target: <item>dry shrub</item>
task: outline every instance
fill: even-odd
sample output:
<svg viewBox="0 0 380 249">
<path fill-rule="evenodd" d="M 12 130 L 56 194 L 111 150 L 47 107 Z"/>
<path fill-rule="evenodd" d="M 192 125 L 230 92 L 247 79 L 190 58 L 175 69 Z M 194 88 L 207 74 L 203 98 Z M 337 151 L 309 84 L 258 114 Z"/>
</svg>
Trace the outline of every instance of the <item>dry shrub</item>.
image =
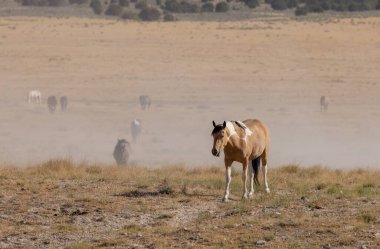
<svg viewBox="0 0 380 249">
<path fill-rule="evenodd" d="M 76 4 L 80 5 L 84 4 L 88 4 L 89 1 L 87 0 L 69 0 L 69 3 L 72 4 Z"/>
<path fill-rule="evenodd" d="M 373 210 L 362 210 L 360 213 L 360 219 L 365 223 L 375 223 L 377 220 L 377 213 Z"/>
<path fill-rule="evenodd" d="M 68 5 L 68 1 L 66 0 L 48 0 L 50 6 L 58 7 L 60 6 L 64 6 Z"/>
<path fill-rule="evenodd" d="M 215 12 L 221 13 L 226 12 L 229 10 L 229 4 L 226 2 L 220 2 L 216 4 L 215 8 Z"/>
<path fill-rule="evenodd" d="M 160 194 L 173 195 L 175 193 L 174 189 L 170 186 L 167 179 L 164 179 L 162 183 L 158 186 L 158 193 Z"/>
<path fill-rule="evenodd" d="M 339 241 L 339 245 L 342 246 L 352 246 L 356 241 L 356 240 L 352 235 L 348 234 L 340 236 Z"/>
<path fill-rule="evenodd" d="M 148 5 L 146 1 L 145 0 L 141 0 L 139 1 L 135 4 L 135 8 L 138 9 L 142 10 L 148 7 Z"/>
<path fill-rule="evenodd" d="M 176 19 L 174 15 L 168 12 L 164 14 L 164 21 L 167 22 L 176 21 Z"/>
<path fill-rule="evenodd" d="M 315 185 L 315 189 L 317 190 L 321 190 L 326 188 L 327 186 L 327 184 L 323 183 L 318 183 Z"/>
<path fill-rule="evenodd" d="M 92 9 L 94 13 L 99 15 L 103 13 L 103 6 L 101 2 L 99 1 L 101 0 L 91 0 L 90 5 L 90 6 Z"/>
<path fill-rule="evenodd" d="M 21 4 L 25 6 L 47 6 L 49 4 L 47 0 L 22 0 Z"/>
<path fill-rule="evenodd" d="M 144 21 L 156 21 L 160 19 L 161 17 L 161 12 L 156 8 L 150 7 L 146 7 L 148 8 L 143 9 L 139 14 L 140 19 Z"/>
<path fill-rule="evenodd" d="M 52 6 L 54 7 L 65 6 L 69 4 L 69 1 L 67 0 L 22 0 L 21 3 L 22 5 L 29 6 Z"/>
<path fill-rule="evenodd" d="M 298 16 L 303 16 L 308 14 L 308 8 L 305 6 L 300 7 L 300 6 L 296 8 L 295 11 L 295 15 Z"/>
<path fill-rule="evenodd" d="M 259 5 L 259 1 L 257 0 L 243 0 L 246 5 L 250 8 L 255 8 Z"/>
<path fill-rule="evenodd" d="M 127 7 L 129 6 L 130 2 L 129 0 L 120 0 L 119 3 L 120 6 Z"/>
<path fill-rule="evenodd" d="M 287 9 L 287 5 L 285 0 L 272 0 L 271 3 L 271 7 L 275 10 L 283 10 Z"/>
<path fill-rule="evenodd" d="M 130 10 L 127 10 L 126 12 L 125 10 L 121 16 L 122 19 L 129 20 L 138 20 L 139 18 L 138 13 L 135 12 Z"/>
<path fill-rule="evenodd" d="M 199 7 L 196 3 L 192 3 L 185 1 L 178 2 L 177 0 L 168 0 L 165 2 L 164 9 L 166 10 L 175 13 L 196 13 L 200 11 Z"/>
<path fill-rule="evenodd" d="M 123 11 L 123 7 L 117 4 L 113 4 L 109 5 L 109 6 L 105 12 L 106 15 L 116 16 L 120 16 L 121 15 Z"/>
<path fill-rule="evenodd" d="M 201 12 L 214 12 L 214 4 L 211 2 L 208 2 L 204 3 L 201 7 Z"/>
</svg>

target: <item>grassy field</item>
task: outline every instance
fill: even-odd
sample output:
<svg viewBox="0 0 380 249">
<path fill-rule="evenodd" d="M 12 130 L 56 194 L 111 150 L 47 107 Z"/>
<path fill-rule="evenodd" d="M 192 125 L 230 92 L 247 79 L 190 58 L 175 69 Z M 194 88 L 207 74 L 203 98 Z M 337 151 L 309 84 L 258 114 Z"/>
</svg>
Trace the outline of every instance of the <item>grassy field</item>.
<svg viewBox="0 0 380 249">
<path fill-rule="evenodd" d="M 131 168 L 117 168 L 112 166 L 94 165 L 77 165 L 65 160 L 52 160 L 42 164 L 22 169 L 4 166 L 0 167 L 0 248 L 170 248 L 251 248 L 255 247 L 268 248 L 378 248 L 380 243 L 380 171 L 359 169 L 350 171 L 333 170 L 320 167 L 304 168 L 294 165 L 269 170 L 270 194 L 266 194 L 261 186 L 257 189 L 253 198 L 248 200 L 240 200 L 242 186 L 240 172 L 234 170 L 231 188 L 232 200 L 226 204 L 221 201 L 224 189 L 224 167 L 211 167 L 187 169 L 178 165 L 159 169 Z"/>
</svg>

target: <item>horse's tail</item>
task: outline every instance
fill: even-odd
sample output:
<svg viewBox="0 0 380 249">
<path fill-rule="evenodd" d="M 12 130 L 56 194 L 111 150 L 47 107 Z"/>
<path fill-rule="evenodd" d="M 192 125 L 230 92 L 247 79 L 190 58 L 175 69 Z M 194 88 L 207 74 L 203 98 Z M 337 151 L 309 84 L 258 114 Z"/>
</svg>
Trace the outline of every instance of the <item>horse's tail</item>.
<svg viewBox="0 0 380 249">
<path fill-rule="evenodd" d="M 252 164 L 254 175 L 254 181 L 257 186 L 261 185 L 260 184 L 258 177 L 260 165 L 261 159 L 261 157 L 259 157 L 257 158 L 252 160 Z"/>
</svg>

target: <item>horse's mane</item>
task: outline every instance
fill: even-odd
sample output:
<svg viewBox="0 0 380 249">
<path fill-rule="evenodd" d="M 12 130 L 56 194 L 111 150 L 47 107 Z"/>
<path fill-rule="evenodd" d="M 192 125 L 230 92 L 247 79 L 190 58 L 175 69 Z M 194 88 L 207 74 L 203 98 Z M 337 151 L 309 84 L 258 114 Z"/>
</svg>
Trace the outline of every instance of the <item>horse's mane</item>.
<svg viewBox="0 0 380 249">
<path fill-rule="evenodd" d="M 242 126 L 240 122 L 236 121 L 232 121 L 230 122 L 234 122 L 236 125 L 244 130 L 245 130 L 245 127 Z"/>
<path fill-rule="evenodd" d="M 211 134 L 213 135 L 214 134 L 218 132 L 223 129 L 223 125 L 219 124 L 220 125 L 216 125 L 213 130 Z M 238 121 L 231 121 L 229 122 L 234 123 L 239 127 L 245 131 L 246 127 L 245 127 Z"/>
</svg>

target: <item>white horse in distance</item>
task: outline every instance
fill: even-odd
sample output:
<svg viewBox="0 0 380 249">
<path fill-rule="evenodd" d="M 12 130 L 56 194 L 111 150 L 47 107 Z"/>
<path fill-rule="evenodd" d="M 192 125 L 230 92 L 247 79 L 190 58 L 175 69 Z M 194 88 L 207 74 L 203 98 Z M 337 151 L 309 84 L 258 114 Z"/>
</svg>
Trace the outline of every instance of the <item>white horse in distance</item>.
<svg viewBox="0 0 380 249">
<path fill-rule="evenodd" d="M 142 125 L 141 120 L 137 119 L 135 119 L 131 122 L 131 126 L 132 140 L 134 142 L 136 142 L 138 137 L 140 134 L 142 130 Z"/>
<path fill-rule="evenodd" d="M 30 92 L 29 90 L 28 99 L 28 103 L 30 104 L 34 103 L 35 104 L 41 104 L 41 92 L 37 90 L 31 90 Z"/>
</svg>

